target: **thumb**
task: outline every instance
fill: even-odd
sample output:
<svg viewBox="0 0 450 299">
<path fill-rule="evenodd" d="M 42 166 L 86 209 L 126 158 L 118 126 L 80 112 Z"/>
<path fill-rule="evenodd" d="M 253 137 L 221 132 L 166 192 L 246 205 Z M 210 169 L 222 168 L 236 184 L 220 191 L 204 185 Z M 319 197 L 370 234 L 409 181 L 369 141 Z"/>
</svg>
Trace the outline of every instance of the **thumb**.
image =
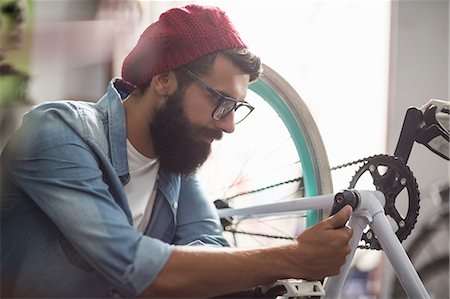
<svg viewBox="0 0 450 299">
<path fill-rule="evenodd" d="M 346 223 L 350 217 L 352 212 L 352 207 L 349 205 L 345 205 L 342 209 L 332 216 L 326 219 L 325 222 L 328 224 L 329 228 L 334 228 L 332 229 L 344 227 Z"/>
</svg>

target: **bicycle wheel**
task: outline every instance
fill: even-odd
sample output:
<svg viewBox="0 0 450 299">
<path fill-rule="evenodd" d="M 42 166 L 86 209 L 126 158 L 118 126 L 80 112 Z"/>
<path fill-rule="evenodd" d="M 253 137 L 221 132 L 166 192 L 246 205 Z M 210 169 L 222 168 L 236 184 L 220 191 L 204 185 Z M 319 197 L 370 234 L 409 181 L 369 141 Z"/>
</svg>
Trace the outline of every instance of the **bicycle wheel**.
<svg viewBox="0 0 450 299">
<path fill-rule="evenodd" d="M 418 273 L 422 280 L 426 289 L 429 293 L 431 298 L 449 298 L 449 231 L 449 214 L 448 207 L 442 206 L 438 212 L 430 218 L 428 222 L 408 247 L 406 251 L 410 259 L 416 268 Z M 398 279 L 394 278 L 392 292 L 394 298 L 406 298 L 406 295 Z"/>
<path fill-rule="evenodd" d="M 449 287 L 449 255 L 438 257 L 426 264 L 419 268 L 417 272 L 430 296 L 431 299 L 450 298 Z M 398 299 L 407 298 L 405 292 L 399 282 L 397 281 L 394 289 L 393 298 Z"/>
<path fill-rule="evenodd" d="M 435 215 L 430 218 L 430 223 L 424 227 L 412 244 L 407 248 L 407 252 L 413 264 L 419 264 L 426 260 L 432 259 L 436 256 L 449 253 L 449 210 L 444 210 Z"/>
<path fill-rule="evenodd" d="M 257 108 L 243 123 L 237 125 L 234 133 L 226 136 L 221 140 L 213 143 L 211 155 L 199 170 L 198 174 L 207 196 L 213 200 L 220 199 L 225 200 L 231 206 L 237 208 L 282 201 L 305 196 L 313 196 L 332 192 L 331 174 L 327 156 L 319 131 L 306 105 L 290 85 L 278 74 L 268 66 L 264 66 L 264 74 L 261 79 L 251 85 L 246 100 Z M 282 215 L 234 220 L 232 224 L 232 241 L 237 245 L 272 244 L 274 239 L 293 238 L 301 231 L 321 219 L 321 211 L 308 211 L 291 215 Z"/>
</svg>

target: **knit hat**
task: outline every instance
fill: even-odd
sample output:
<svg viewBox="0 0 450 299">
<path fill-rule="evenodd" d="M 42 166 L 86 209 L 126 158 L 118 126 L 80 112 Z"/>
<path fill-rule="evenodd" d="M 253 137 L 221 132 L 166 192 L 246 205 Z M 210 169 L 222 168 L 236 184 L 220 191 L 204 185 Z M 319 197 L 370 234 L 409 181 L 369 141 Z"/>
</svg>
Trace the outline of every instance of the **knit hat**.
<svg viewBox="0 0 450 299">
<path fill-rule="evenodd" d="M 189 63 L 201 57 L 223 49 L 232 48 L 246 48 L 238 33 L 229 19 L 222 10 L 216 7 L 193 5 L 188 5 L 183 7 L 171 9 L 160 15 L 159 20 L 151 24 L 142 34 L 137 44 L 125 59 L 122 68 L 122 79 L 138 87 L 149 81 L 156 75 L 179 67 Z"/>
</svg>

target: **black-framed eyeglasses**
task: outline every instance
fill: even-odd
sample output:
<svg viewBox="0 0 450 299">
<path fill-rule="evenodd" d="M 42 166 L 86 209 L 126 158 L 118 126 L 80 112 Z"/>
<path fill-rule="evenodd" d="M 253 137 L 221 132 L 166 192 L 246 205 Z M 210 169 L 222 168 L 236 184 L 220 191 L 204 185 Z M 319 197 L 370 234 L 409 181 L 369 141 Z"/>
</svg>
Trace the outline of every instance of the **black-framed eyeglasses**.
<svg viewBox="0 0 450 299">
<path fill-rule="evenodd" d="M 242 122 L 255 108 L 245 101 L 240 102 L 228 96 L 226 96 L 221 93 L 208 85 L 187 68 L 182 68 L 182 71 L 197 83 L 207 90 L 215 99 L 217 104 L 211 115 L 214 120 L 220 120 L 224 118 L 234 110 L 234 120 L 235 124 Z"/>
</svg>

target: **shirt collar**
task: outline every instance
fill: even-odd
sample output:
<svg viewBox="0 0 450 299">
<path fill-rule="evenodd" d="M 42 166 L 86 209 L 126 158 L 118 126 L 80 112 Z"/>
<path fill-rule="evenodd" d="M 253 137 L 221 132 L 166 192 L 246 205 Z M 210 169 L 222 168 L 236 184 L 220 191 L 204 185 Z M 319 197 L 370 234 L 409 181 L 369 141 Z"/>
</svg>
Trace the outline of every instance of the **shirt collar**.
<svg viewBox="0 0 450 299">
<path fill-rule="evenodd" d="M 109 84 L 106 93 L 97 103 L 101 110 L 105 111 L 107 115 L 107 124 L 110 152 L 110 158 L 113 166 L 120 177 L 123 176 L 128 175 L 128 165 L 126 141 L 126 124 L 125 111 L 123 105 L 123 101 L 132 90 L 128 88 L 125 82 L 118 78 L 113 78 Z"/>
</svg>

